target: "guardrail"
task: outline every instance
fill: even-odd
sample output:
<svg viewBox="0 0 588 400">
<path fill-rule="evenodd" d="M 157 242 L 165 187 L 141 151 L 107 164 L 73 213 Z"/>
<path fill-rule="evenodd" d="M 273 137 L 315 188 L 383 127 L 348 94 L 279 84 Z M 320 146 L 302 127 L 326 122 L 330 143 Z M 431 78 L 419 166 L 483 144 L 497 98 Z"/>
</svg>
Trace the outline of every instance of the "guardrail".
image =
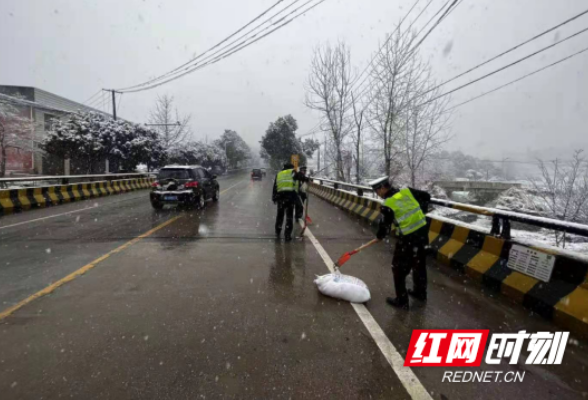
<svg viewBox="0 0 588 400">
<path fill-rule="evenodd" d="M 103 181 L 109 181 L 130 178 L 143 178 L 153 176 L 155 175 L 152 173 L 118 173 L 114 174 L 101 174 L 79 175 L 39 176 L 18 177 L 4 178 L 0 178 L 0 188 L 7 188 L 10 183 L 14 183 L 39 182 L 60 184 L 65 185 L 71 183 Z M 34 183 L 32 186 L 36 186 Z"/>
<path fill-rule="evenodd" d="M 431 204 L 439 206 L 451 208 L 480 215 L 488 216 L 492 218 L 492 225 L 490 234 L 504 239 L 511 239 L 511 222 L 517 222 L 539 227 L 578 235 L 588 237 L 588 226 L 576 223 L 541 217 L 526 214 L 491 208 L 482 207 L 440 199 L 432 198 Z M 365 192 L 373 193 L 371 187 L 326 179 L 313 177 L 314 181 L 319 181 L 320 185 L 331 184 L 334 189 L 352 190 L 356 192 L 358 196 L 364 197 Z"/>
</svg>

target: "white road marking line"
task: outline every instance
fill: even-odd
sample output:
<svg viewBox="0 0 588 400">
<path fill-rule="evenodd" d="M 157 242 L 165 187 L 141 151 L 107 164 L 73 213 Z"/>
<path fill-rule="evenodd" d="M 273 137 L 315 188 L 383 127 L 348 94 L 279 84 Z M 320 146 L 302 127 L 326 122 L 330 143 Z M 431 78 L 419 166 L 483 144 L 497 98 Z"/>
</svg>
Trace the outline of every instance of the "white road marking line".
<svg viewBox="0 0 588 400">
<path fill-rule="evenodd" d="M 29 220 L 9 225 L 1 226 L 0 225 L 0 230 L 12 227 L 14 227 L 30 223 L 36 222 L 53 218 L 66 215 L 75 213 L 91 209 L 94 209 L 100 207 L 97 205 L 67 212 L 53 215 L 45 217 Z"/>
<path fill-rule="evenodd" d="M 241 181 L 240 181 L 233 185 L 228 188 L 225 189 L 219 192 L 219 194 L 221 194 L 231 189 L 239 184 L 249 180 L 243 180 Z"/>
<path fill-rule="evenodd" d="M 415 375 L 410 367 L 403 367 L 404 360 L 366 307 L 362 304 L 357 304 L 351 303 L 352 306 L 393 370 L 412 399 L 425 400 L 432 400 L 432 398 L 426 389 Z M 308 227 L 305 231 L 305 235 L 309 238 L 331 273 L 334 272 L 334 263 L 328 254 L 312 233 Z"/>
</svg>

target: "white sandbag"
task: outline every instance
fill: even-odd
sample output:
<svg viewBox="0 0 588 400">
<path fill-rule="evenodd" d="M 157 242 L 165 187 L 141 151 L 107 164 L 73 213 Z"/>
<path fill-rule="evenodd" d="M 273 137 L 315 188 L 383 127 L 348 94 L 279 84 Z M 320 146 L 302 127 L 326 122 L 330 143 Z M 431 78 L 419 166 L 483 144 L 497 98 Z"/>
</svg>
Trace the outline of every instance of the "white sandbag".
<svg viewBox="0 0 588 400">
<path fill-rule="evenodd" d="M 361 280 L 355 277 L 338 273 L 338 272 L 331 274 L 327 274 L 322 276 L 318 276 L 314 281 L 321 293 L 328 296 L 348 301 L 354 303 L 364 303 L 370 300 L 371 297 L 370 292 L 366 284 Z"/>
</svg>

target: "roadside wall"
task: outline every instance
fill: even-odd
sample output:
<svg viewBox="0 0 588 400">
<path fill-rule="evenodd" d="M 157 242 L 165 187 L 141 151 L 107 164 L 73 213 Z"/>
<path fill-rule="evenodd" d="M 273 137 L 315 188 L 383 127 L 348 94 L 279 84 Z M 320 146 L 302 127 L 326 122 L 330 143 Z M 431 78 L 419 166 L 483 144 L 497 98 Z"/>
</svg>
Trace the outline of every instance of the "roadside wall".
<svg viewBox="0 0 588 400">
<path fill-rule="evenodd" d="M 17 211 L 24 211 L 35 208 L 61 204 L 75 201 L 98 197 L 117 194 L 137 190 L 150 188 L 153 178 L 138 178 L 136 179 L 128 179 L 108 181 L 102 181 L 83 183 L 77 183 L 65 185 L 58 185 L 19 189 L 6 189 L 0 190 L 0 215 L 7 214 Z"/>
</svg>

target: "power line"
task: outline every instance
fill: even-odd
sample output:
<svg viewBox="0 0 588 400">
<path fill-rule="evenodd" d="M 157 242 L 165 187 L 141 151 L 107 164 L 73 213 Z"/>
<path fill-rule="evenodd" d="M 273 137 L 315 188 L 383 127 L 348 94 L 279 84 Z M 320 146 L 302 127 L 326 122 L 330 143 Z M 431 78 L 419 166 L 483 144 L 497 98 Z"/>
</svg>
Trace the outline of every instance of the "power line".
<svg viewBox="0 0 588 400">
<path fill-rule="evenodd" d="M 164 78 L 199 59 L 211 51 L 217 48 L 245 29 L 277 6 L 285 0 L 278 0 L 277 2 L 243 26 L 213 46 L 183 64 L 168 72 L 158 76 L 143 83 L 119 89 L 120 90 L 126 90 L 138 87 L 147 85 L 153 82 Z M 295 0 L 290 6 L 286 7 L 283 11 L 300 0 Z M 272 18 L 276 16 L 274 15 Z"/>
<path fill-rule="evenodd" d="M 376 56 L 387 44 L 391 39 L 393 34 L 397 31 L 408 16 L 420 1 L 421 0 L 416 0 L 412 7 L 411 7 L 407 13 L 402 19 L 396 28 L 388 37 L 383 44 L 379 48 L 370 60 L 368 64 L 362 72 L 358 76 L 350 85 L 353 91 L 353 87 L 360 78 L 369 68 L 372 64 Z M 421 13 L 415 18 L 415 22 L 420 16 L 427 8 L 432 1 L 433 0 L 429 0 L 429 1 Z M 361 87 L 365 79 L 359 85 L 358 87 Z"/>
<path fill-rule="evenodd" d="M 451 0 L 448 0 L 433 16 L 429 19 L 417 33 L 414 37 L 418 37 L 427 26 L 432 22 L 435 17 L 437 17 L 440 12 L 449 4 Z"/>
<path fill-rule="evenodd" d="M 513 47 L 463 72 L 445 81 L 426 92 L 432 91 L 469 73 L 499 58 L 549 33 L 571 22 L 588 13 L 588 9 L 584 11 L 548 29 Z"/>
<path fill-rule="evenodd" d="M 446 16 L 446 17 L 450 17 L 449 16 L 463 1 L 464 0 L 459 0 L 457 4 L 450 10 Z"/>
<path fill-rule="evenodd" d="M 99 94 L 100 94 L 101 91 L 100 90 L 98 91 L 92 95 L 92 96 L 82 103 L 82 104 L 86 104 L 88 103 Z"/>
<path fill-rule="evenodd" d="M 308 0 L 306 3 L 292 11 L 286 15 L 251 37 L 247 38 L 238 44 L 224 51 L 213 59 L 202 64 L 197 64 L 175 76 L 158 83 L 153 84 L 147 87 L 123 91 L 126 93 L 137 92 L 152 89 L 177 79 L 183 76 L 220 61 L 240 51 L 262 39 L 279 29 L 290 23 L 307 12 L 326 1 L 327 0 L 321 0 L 282 23 L 263 35 L 256 38 L 259 34 L 274 26 L 310 3 L 315 0 Z M 256 39 L 248 42 L 247 41 L 254 38 Z"/>
<path fill-rule="evenodd" d="M 85 104 L 86 105 L 90 107 L 99 107 L 101 102 L 103 101 L 102 96 L 102 91 L 100 91 L 100 94 L 93 100 Z"/>
<path fill-rule="evenodd" d="M 271 19 L 276 17 L 301 0 L 296 0 L 270 17 L 238 37 L 224 45 L 202 59 L 181 70 L 178 68 L 173 72 L 168 74 L 168 78 L 159 79 L 160 82 L 151 83 L 150 85 L 143 84 L 143 88 L 139 87 L 135 89 L 126 89 L 125 92 L 134 92 L 139 91 L 144 88 L 149 89 L 153 88 L 181 77 L 203 67 L 219 61 L 228 53 L 270 29 L 294 13 L 314 0 L 309 0 L 301 6 L 288 13 L 273 23 Z M 259 31 L 258 29 L 269 22 L 271 23 Z M 204 53 L 208 53 L 213 49 L 210 49 Z M 264 34 L 262 37 L 268 36 Z M 240 39 L 242 41 L 237 43 Z M 152 82 L 157 80 L 153 79 Z"/>
<path fill-rule="evenodd" d="M 458 0 L 453 0 L 453 1 L 445 11 L 439 18 L 437 21 L 421 39 L 413 48 L 410 52 L 411 53 L 415 51 L 424 41 L 430 34 L 440 23 L 448 14 L 448 13 L 456 4 Z M 450 0 L 448 0 L 448 4 Z"/>
<path fill-rule="evenodd" d="M 420 0 L 417 0 L 413 6 L 408 12 L 398 25 L 394 31 L 390 34 L 385 42 L 379 48 L 374 54 L 368 65 L 366 67 L 362 74 L 366 71 L 373 62 L 377 54 L 379 54 L 391 39 L 393 34 L 398 30 L 404 21 L 408 16 L 412 10 L 417 4 Z M 429 1 L 408 27 L 406 31 L 408 34 L 412 27 L 427 9 L 432 2 L 432 0 Z M 371 83 L 369 82 L 367 83 L 369 84 L 361 89 L 358 98 L 361 98 L 371 87 Z M 359 85 L 356 89 L 361 88 L 369 77 L 368 74 Z M 423 26 L 425 27 L 429 24 L 430 20 Z M 346 104 L 346 108 L 347 110 L 350 104 Z M 354 91 L 354 88 L 351 88 L 350 91 Z M 353 86 L 353 84 L 350 85 Z"/>
<path fill-rule="evenodd" d="M 119 113 L 120 113 L 120 107 L 121 107 L 120 105 L 122 101 L 123 93 L 120 93 L 120 96 L 117 104 L 116 107 Z"/>
<path fill-rule="evenodd" d="M 561 40 L 543 48 L 534 52 L 511 63 L 497 69 L 476 79 L 469 82 L 447 92 L 441 94 L 419 104 L 416 106 L 418 107 L 422 105 L 427 104 L 464 88 L 482 80 L 517 64 L 538 54 L 551 48 L 585 32 L 588 31 L 588 27 L 583 29 Z"/>
<path fill-rule="evenodd" d="M 453 11 L 462 0 L 459 0 L 457 6 L 455 0 L 446 10 L 444 14 L 439 18 L 435 24 L 427 33 L 421 40 L 421 41 L 410 50 L 409 54 L 413 53 L 424 40 L 441 21 L 448 16 L 451 11 Z M 423 26 L 420 30 L 415 37 L 417 37 L 430 23 L 452 0 L 448 0 Z M 371 89 L 371 85 L 370 84 L 364 88 L 356 98 L 361 98 L 365 93 Z M 421 16 L 422 11 L 408 28 L 410 29 L 416 20 Z M 370 101 L 364 108 L 368 106 L 372 102 Z M 351 104 L 347 104 L 346 106 L 347 110 L 350 105 Z M 430 1 L 425 8 L 426 9 L 430 3 Z"/>
<path fill-rule="evenodd" d="M 526 78 L 536 74 L 547 69 L 572 58 L 587 51 L 588 51 L 588 47 L 550 64 L 531 72 L 498 87 L 489 91 L 485 92 L 466 101 L 458 104 L 444 111 L 448 112 L 454 109 L 478 99 L 486 95 L 490 94 L 510 85 L 520 81 Z"/>
</svg>

